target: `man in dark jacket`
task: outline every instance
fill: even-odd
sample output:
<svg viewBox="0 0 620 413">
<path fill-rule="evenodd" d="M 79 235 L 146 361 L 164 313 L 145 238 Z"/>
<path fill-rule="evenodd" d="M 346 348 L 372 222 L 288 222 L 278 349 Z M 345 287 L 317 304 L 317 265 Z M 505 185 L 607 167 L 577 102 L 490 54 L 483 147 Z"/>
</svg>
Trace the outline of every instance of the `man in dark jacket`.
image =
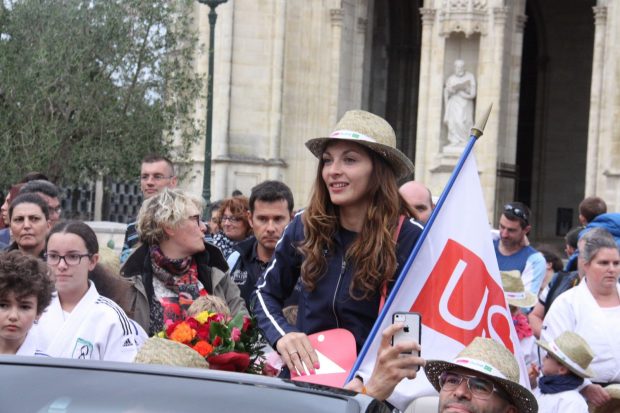
<svg viewBox="0 0 620 413">
<path fill-rule="evenodd" d="M 253 230 L 254 235 L 236 245 L 236 250 L 228 259 L 232 278 L 239 288 L 248 308 L 251 308 L 250 300 L 257 281 L 266 268 L 274 253 L 276 244 L 282 235 L 285 228 L 291 220 L 294 204 L 293 196 L 289 187 L 280 181 L 265 181 L 252 188 L 249 200 L 249 222 Z M 287 304 L 297 304 L 296 294 L 289 298 Z"/>
</svg>

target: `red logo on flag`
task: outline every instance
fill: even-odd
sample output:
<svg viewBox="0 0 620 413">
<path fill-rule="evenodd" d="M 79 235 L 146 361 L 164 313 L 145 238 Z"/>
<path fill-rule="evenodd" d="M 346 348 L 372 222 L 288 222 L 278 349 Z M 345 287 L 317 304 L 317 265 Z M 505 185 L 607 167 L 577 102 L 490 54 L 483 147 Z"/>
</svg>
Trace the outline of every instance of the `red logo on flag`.
<svg viewBox="0 0 620 413">
<path fill-rule="evenodd" d="M 467 248 L 450 238 L 410 311 L 423 313 L 423 324 L 432 329 L 448 336 L 466 346 L 476 337 L 490 337 L 503 343 L 514 354 L 514 347 L 510 337 L 510 324 L 513 320 L 507 310 L 503 290 L 488 272 L 483 260 Z"/>
</svg>

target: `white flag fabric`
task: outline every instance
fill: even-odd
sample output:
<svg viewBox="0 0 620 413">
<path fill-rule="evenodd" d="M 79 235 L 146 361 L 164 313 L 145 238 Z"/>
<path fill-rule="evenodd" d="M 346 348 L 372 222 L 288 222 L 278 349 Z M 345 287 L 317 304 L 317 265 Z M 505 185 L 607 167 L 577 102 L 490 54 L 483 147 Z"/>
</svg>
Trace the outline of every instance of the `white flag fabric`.
<svg viewBox="0 0 620 413">
<path fill-rule="evenodd" d="M 444 201 L 427 231 L 427 235 L 406 274 L 405 279 L 389 307 L 377 334 L 372 339 L 372 344 L 361 362 L 358 374 L 367 380 L 373 368 L 382 332 L 392 321 L 392 314 L 397 311 L 412 311 L 422 313 L 421 356 L 427 360 L 432 359 L 453 360 L 457 354 L 477 336 L 492 338 L 503 344 L 517 356 L 521 371 L 521 384 L 529 389 L 528 377 L 519 342 L 505 298 L 498 266 L 492 242 L 490 228 L 474 155 L 471 151 Z M 388 401 L 402 411 L 417 397 L 437 394 L 421 369 L 415 380 L 404 379 L 398 386 Z"/>
</svg>

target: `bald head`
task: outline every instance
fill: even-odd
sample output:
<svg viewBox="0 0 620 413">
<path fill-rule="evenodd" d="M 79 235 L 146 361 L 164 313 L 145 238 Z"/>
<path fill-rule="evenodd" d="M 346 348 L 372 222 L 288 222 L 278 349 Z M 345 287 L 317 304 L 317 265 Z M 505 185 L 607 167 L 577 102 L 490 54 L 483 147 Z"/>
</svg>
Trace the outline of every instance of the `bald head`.
<svg viewBox="0 0 620 413">
<path fill-rule="evenodd" d="M 421 222 L 425 224 L 428 220 L 434 206 L 432 202 L 432 198 L 430 190 L 420 183 L 415 181 L 408 181 L 399 188 L 399 192 L 404 199 L 409 205 L 416 212 L 417 216 L 416 218 Z"/>
</svg>

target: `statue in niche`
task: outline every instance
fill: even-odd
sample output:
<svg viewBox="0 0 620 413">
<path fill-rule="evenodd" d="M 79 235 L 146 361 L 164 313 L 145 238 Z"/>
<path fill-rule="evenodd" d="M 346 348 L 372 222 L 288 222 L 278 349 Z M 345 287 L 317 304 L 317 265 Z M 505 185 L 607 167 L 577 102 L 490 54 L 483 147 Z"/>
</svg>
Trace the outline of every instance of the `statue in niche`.
<svg viewBox="0 0 620 413">
<path fill-rule="evenodd" d="M 454 63 L 454 73 L 447 78 L 444 90 L 444 105 L 445 111 L 443 121 L 447 128 L 448 148 L 452 148 L 464 146 L 470 134 L 470 130 L 474 123 L 474 99 L 476 96 L 476 80 L 472 73 L 465 71 L 465 62 L 458 58 Z"/>
</svg>

